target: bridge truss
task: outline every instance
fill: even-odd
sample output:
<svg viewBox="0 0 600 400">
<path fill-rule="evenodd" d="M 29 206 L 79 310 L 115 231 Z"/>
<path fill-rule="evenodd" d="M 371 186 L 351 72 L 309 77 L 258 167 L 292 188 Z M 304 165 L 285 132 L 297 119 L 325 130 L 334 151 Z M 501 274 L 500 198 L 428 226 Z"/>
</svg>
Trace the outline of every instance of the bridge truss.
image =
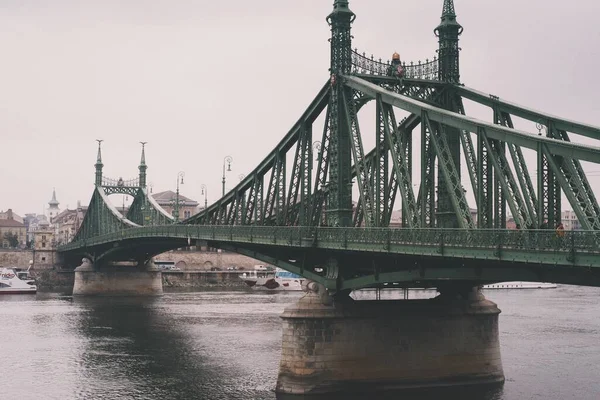
<svg viewBox="0 0 600 400">
<path fill-rule="evenodd" d="M 457 22 L 452 0 L 445 0 L 441 22 L 435 31 L 439 41 L 437 56 L 423 63 L 402 63 L 396 54 L 389 63 L 369 58 L 351 47 L 351 26 L 355 17 L 345 0 L 336 0 L 328 21 L 331 27 L 331 65 L 328 79 L 303 114 L 266 158 L 233 189 L 209 207 L 180 224 L 188 226 L 201 225 L 238 227 L 241 233 L 248 227 L 301 227 L 309 239 L 321 229 L 338 228 L 337 235 L 345 235 L 346 229 L 382 229 L 392 232 L 392 213 L 399 204 L 402 211 L 402 230 L 456 230 L 457 237 L 477 230 L 506 229 L 509 211 L 518 230 L 552 229 L 561 222 L 563 194 L 584 229 L 590 233 L 586 240 L 597 243 L 596 232 L 600 230 L 600 208 L 581 162 L 600 163 L 600 148 L 572 141 L 573 135 L 596 140 L 600 139 L 600 128 L 549 115 L 464 86 L 460 80 L 458 39 L 464 28 Z M 88 243 L 101 235 L 118 243 L 125 230 L 146 225 L 165 225 L 174 221 L 148 195 L 145 188 L 145 162 L 141 162 L 138 184 L 100 184 L 97 163 L 96 186 L 88 214 L 74 242 L 63 248 L 64 253 L 89 248 Z M 343 268 L 340 249 L 298 266 L 263 246 L 259 250 L 246 241 L 240 244 L 189 234 L 188 239 L 200 240 L 277 264 L 316 279 L 315 270 L 323 270 L 325 280 L 335 287 L 347 278 L 371 283 L 388 268 L 405 268 L 395 257 L 394 267 L 355 266 Z M 106 194 L 126 192 L 136 197 L 125 219 L 106 202 Z M 487 121 L 467 116 L 464 99 L 489 108 L 491 120 Z M 375 126 L 375 148 L 365 151 L 361 129 L 364 125 Z M 516 129 L 514 118 L 545 128 L 545 134 Z M 375 105 L 375 122 L 359 118 L 361 109 L 370 102 Z M 165 236 L 153 251 L 145 243 L 143 253 L 148 257 L 169 246 Z M 554 264 L 573 265 L 573 257 L 566 254 Z M 170 246 L 182 247 L 182 237 L 176 236 Z M 319 146 L 313 146 L 315 128 L 320 132 Z M 526 155 L 537 160 L 533 166 L 528 164 Z M 320 118 L 325 120 L 322 127 L 315 125 Z M 417 263 L 414 253 L 408 261 Z M 475 204 L 468 204 L 469 195 Z"/>
</svg>

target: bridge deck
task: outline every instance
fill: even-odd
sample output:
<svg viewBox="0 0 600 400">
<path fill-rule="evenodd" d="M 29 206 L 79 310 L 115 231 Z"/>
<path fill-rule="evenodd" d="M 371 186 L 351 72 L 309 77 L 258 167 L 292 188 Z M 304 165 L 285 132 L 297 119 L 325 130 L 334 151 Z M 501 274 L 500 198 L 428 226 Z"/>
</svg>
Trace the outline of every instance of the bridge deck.
<svg viewBox="0 0 600 400">
<path fill-rule="evenodd" d="M 178 225 L 157 226 L 134 228 L 71 243 L 59 248 L 59 252 L 68 252 L 123 241 L 158 238 L 165 239 L 182 239 L 297 248 L 312 248 L 336 250 L 404 255 L 504 261 L 545 265 L 570 265 L 582 267 L 600 267 L 600 231 L 574 231 L 564 232 L 564 236 L 558 236 L 553 230 L 490 230 L 432 229 L 364 228 L 339 228 L 323 227 L 315 228 L 291 227 Z"/>
</svg>

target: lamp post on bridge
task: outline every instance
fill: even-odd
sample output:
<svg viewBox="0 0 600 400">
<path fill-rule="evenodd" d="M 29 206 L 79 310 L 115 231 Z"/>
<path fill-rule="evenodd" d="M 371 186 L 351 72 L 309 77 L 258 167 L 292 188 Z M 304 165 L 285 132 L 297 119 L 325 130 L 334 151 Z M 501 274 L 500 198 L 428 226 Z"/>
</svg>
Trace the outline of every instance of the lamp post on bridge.
<svg viewBox="0 0 600 400">
<path fill-rule="evenodd" d="M 180 171 L 177 176 L 177 181 L 176 196 L 174 208 L 173 215 L 175 219 L 175 222 L 179 222 L 179 187 L 180 183 L 184 185 L 183 177 L 184 179 L 185 173 L 182 171 Z"/>
<path fill-rule="evenodd" d="M 207 186 L 204 184 L 202 184 L 201 187 L 202 191 L 201 194 L 204 195 L 204 206 L 205 204 L 204 210 L 208 209 L 207 208 Z"/>
<path fill-rule="evenodd" d="M 225 194 L 226 174 L 225 176 L 226 171 L 225 167 L 227 163 L 227 171 L 230 172 L 231 170 L 231 164 L 233 160 L 234 159 L 230 156 L 225 156 L 227 157 L 224 157 L 223 167 L 222 184 L 222 196 L 226 195 Z"/>
</svg>

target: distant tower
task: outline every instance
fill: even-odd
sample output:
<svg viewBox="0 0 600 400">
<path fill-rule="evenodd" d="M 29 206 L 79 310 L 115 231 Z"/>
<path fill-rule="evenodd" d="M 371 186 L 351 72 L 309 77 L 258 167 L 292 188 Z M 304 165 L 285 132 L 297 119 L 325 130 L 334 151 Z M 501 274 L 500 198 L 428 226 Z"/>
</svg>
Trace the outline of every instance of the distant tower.
<svg viewBox="0 0 600 400">
<path fill-rule="evenodd" d="M 96 171 L 95 176 L 95 186 L 100 187 L 102 186 L 102 170 L 103 166 L 101 154 L 101 142 L 104 140 L 97 140 L 98 144 L 97 163 L 96 161 L 95 167 Z"/>
<path fill-rule="evenodd" d="M 53 187 L 53 191 L 52 198 L 48 203 L 49 207 L 48 208 L 48 216 L 51 223 L 52 223 L 54 219 L 60 212 L 59 206 L 59 202 L 57 201 L 56 196 L 55 190 Z"/>
<path fill-rule="evenodd" d="M 140 164 L 138 168 L 139 168 L 139 184 L 141 188 L 145 188 L 146 186 L 146 174 L 147 166 L 145 162 L 145 144 L 148 142 L 140 142 L 142 145 L 142 151 Z"/>
<path fill-rule="evenodd" d="M 455 9 L 453 0 L 444 0 L 443 10 L 441 18 L 441 24 L 433 31 L 439 39 L 439 48 L 438 52 L 439 62 L 439 78 L 443 81 L 457 83 L 460 81 L 459 61 L 459 37 L 463 31 L 463 27 L 457 22 Z"/>
</svg>

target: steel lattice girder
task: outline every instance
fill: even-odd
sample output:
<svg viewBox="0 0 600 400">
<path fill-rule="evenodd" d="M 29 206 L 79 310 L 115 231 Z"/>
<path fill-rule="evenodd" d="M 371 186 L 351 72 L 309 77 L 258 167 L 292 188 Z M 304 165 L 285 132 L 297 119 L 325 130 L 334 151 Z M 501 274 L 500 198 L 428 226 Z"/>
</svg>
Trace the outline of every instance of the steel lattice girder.
<svg viewBox="0 0 600 400">
<path fill-rule="evenodd" d="M 533 226 L 539 226 L 539 221 L 536 208 L 537 201 L 537 197 L 532 184 L 531 178 L 520 147 L 510 143 L 509 142 L 508 146 L 511 157 L 513 161 L 514 168 L 516 169 L 515 173 L 519 181 L 525 203 L 532 220 Z M 514 128 L 510 114 L 502 111 L 501 116 L 502 124 L 512 129 Z"/>
<path fill-rule="evenodd" d="M 490 142 L 488 139 L 484 128 L 480 128 L 478 136 L 482 139 L 487 151 L 495 172 L 497 181 L 501 185 L 503 193 L 507 193 L 503 200 L 507 201 L 516 223 L 520 227 L 525 227 L 532 226 L 533 222 L 527 211 L 525 204 L 518 189 L 517 185 L 504 153 L 497 148 L 498 143 Z"/>
<path fill-rule="evenodd" d="M 412 177 L 407 162 L 405 149 L 406 147 L 399 135 L 397 129 L 397 125 L 393 109 L 392 107 L 382 102 L 380 97 L 377 98 L 378 105 L 381 109 L 383 114 L 385 132 L 393 163 L 394 172 L 399 185 L 400 191 L 402 197 L 403 211 L 406 216 L 406 220 L 409 228 L 417 227 L 419 223 L 416 201 L 412 187 Z"/>
<path fill-rule="evenodd" d="M 174 218 L 163 209 L 148 192 L 146 188 L 140 188 L 135 196 L 133 201 L 127 213 L 127 219 L 139 225 L 162 225 L 174 222 Z"/>
<path fill-rule="evenodd" d="M 482 121 L 438 108 L 408 97 L 389 92 L 373 84 L 352 76 L 343 77 L 348 86 L 374 98 L 380 93 L 384 102 L 413 113 L 427 112 L 431 120 L 460 129 L 476 133 L 480 127 L 484 127 L 489 138 L 509 143 L 538 151 L 538 143 L 544 143 L 551 154 L 600 164 L 600 148 L 582 145 L 539 136 L 523 131 L 509 128 Z"/>
<path fill-rule="evenodd" d="M 585 215 L 584 219 L 588 221 L 587 226 L 591 229 L 600 229 L 600 211 L 597 201 L 581 166 L 578 160 L 563 158 L 555 161 L 557 165 L 552 167 L 554 174 L 568 198 L 574 210 L 579 211 L 581 215 Z M 554 132 L 554 129 L 549 130 L 555 134 L 553 136 L 565 141 L 570 141 L 567 132 L 563 131 Z"/>
<path fill-rule="evenodd" d="M 343 102 L 344 106 L 344 113 L 347 117 L 348 130 L 351 134 L 352 149 L 352 153 L 354 161 L 354 167 L 362 203 L 365 210 L 365 220 L 366 226 L 375 226 L 375 218 L 374 199 L 370 176 L 367 172 L 365 161 L 364 151 L 355 102 L 353 94 L 351 98 L 345 98 Z"/>
<path fill-rule="evenodd" d="M 431 141 L 439 161 L 439 168 L 444 177 L 448 194 L 458 221 L 459 228 L 474 228 L 474 225 L 468 204 L 466 200 L 464 190 L 448 145 L 446 140 L 446 136 L 443 132 L 444 126 L 436 122 L 432 122 L 429 117 L 427 112 L 423 111 L 421 118 L 427 127 L 431 135 Z"/>
<path fill-rule="evenodd" d="M 600 139 L 600 127 L 589 125 L 559 117 L 538 111 L 510 102 L 503 100 L 496 96 L 475 90 L 464 86 L 456 85 L 454 87 L 458 94 L 462 97 L 490 107 L 496 107 L 501 111 L 530 121 L 537 122 L 551 123 L 555 129 L 570 132 L 595 139 Z"/>
<path fill-rule="evenodd" d="M 111 203 L 101 187 L 95 187 L 94 192 L 91 199 L 84 219 L 78 231 L 73 239 L 73 242 L 84 242 L 96 236 L 109 234 L 140 226 L 123 217 Z"/>
<path fill-rule="evenodd" d="M 478 180 L 477 167 L 478 165 L 474 147 L 470 133 L 465 130 L 460 130 L 460 135 L 461 143 L 466 163 L 467 169 L 473 190 L 474 194 L 478 193 Z M 454 107 L 459 114 L 466 115 L 463 102 L 461 98 L 457 96 L 453 96 Z M 475 195 L 475 199 L 478 207 L 479 196 Z"/>
<path fill-rule="evenodd" d="M 573 178 L 573 175 L 566 174 L 564 169 L 561 169 L 561 164 L 551 156 L 548 153 L 547 149 L 543 146 L 542 150 L 547 161 L 549 167 L 553 174 L 557 179 L 579 220 L 584 229 L 593 230 L 600 230 L 600 222 L 597 214 L 595 214 L 592 206 L 588 198 L 581 196 L 583 190 L 578 184 L 577 179 L 569 179 L 569 177 Z"/>
</svg>

